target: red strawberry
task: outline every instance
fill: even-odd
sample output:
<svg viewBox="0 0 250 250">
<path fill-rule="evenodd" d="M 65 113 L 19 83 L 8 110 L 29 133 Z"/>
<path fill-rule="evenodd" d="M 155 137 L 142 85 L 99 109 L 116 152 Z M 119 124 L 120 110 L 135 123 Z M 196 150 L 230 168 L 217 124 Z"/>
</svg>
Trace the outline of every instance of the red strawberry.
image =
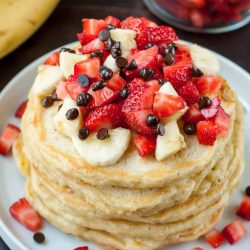
<svg viewBox="0 0 250 250">
<path fill-rule="evenodd" d="M 232 223 L 226 226 L 222 231 L 224 235 L 228 242 L 232 245 L 234 244 L 243 238 L 247 233 L 247 231 L 242 222 L 238 220 L 237 220 Z"/>
<path fill-rule="evenodd" d="M 189 104 L 193 104 L 198 102 L 200 97 L 199 93 L 195 85 L 190 81 L 187 84 L 180 88 L 178 92 L 183 99 Z"/>
<path fill-rule="evenodd" d="M 84 87 L 79 84 L 75 76 L 70 75 L 67 82 L 66 81 L 65 88 L 67 92 L 71 97 L 72 99 L 76 100 L 77 96 L 83 92 L 85 92 L 89 89 L 86 87 Z M 61 98 L 62 97 L 68 95 L 62 91 L 64 90 L 59 88 L 63 88 L 63 86 L 60 86 L 60 83 L 58 86 L 59 89 L 58 90 L 59 93 L 59 90 L 63 92 L 58 95 L 60 95 L 62 94 Z"/>
<path fill-rule="evenodd" d="M 215 229 L 212 230 L 205 235 L 205 237 L 207 241 L 213 248 L 217 248 L 222 245 L 223 241 L 224 243 L 224 238 L 223 234 Z"/>
<path fill-rule="evenodd" d="M 196 123 L 205 119 L 203 115 L 201 113 L 197 104 L 193 104 L 195 105 L 190 105 L 189 108 L 184 115 L 183 118 L 185 122 Z"/>
<path fill-rule="evenodd" d="M 147 85 L 149 85 L 151 87 L 152 93 L 156 93 L 160 88 L 161 86 L 158 81 L 159 80 L 150 80 L 152 81 L 147 81 Z"/>
<path fill-rule="evenodd" d="M 191 249 L 193 250 L 205 250 L 203 248 L 197 247 L 195 248 Z"/>
<path fill-rule="evenodd" d="M 218 112 L 220 108 L 220 99 L 218 96 L 216 97 L 212 100 L 211 105 L 207 108 L 202 109 L 201 112 L 203 116 L 207 119 L 209 119 L 215 117 L 215 116 Z"/>
<path fill-rule="evenodd" d="M 43 64 L 55 66 L 59 65 L 59 60 L 60 52 L 58 51 L 53 52 L 46 60 L 45 60 Z"/>
<path fill-rule="evenodd" d="M 107 16 L 104 20 L 106 24 L 111 24 L 116 27 L 119 27 L 120 23 L 120 20 L 118 18 L 111 16 Z"/>
<path fill-rule="evenodd" d="M 131 54 L 132 55 L 133 55 L 140 51 L 140 50 L 136 48 L 132 48 L 130 52 Z"/>
<path fill-rule="evenodd" d="M 102 29 L 105 29 L 106 24 L 104 20 L 90 19 L 84 19 L 82 20 L 83 24 L 83 33 L 87 34 L 88 35 L 93 37 L 93 39 L 97 37 L 98 37 L 99 33 Z"/>
<path fill-rule="evenodd" d="M 206 5 L 206 1 L 204 0 L 183 0 L 182 3 L 183 4 L 187 7 L 192 8 L 200 8 L 205 6 Z"/>
<path fill-rule="evenodd" d="M 92 58 L 82 61 L 76 63 L 74 67 L 74 72 L 75 76 L 78 76 L 80 74 L 84 74 L 88 76 L 90 78 L 96 78 L 98 76 L 98 72 L 100 67 L 100 59 L 98 58 Z"/>
<path fill-rule="evenodd" d="M 80 50 L 83 54 L 88 54 L 96 51 L 100 51 L 104 49 L 104 47 L 105 47 L 103 42 L 98 38 L 95 39 L 83 46 Z"/>
<path fill-rule="evenodd" d="M 9 123 L 10 124 L 7 124 L 2 133 L 0 137 L 0 154 L 6 155 L 9 153 L 12 146 L 14 142 L 17 138 L 20 132 L 20 129 L 14 125 Z"/>
<path fill-rule="evenodd" d="M 158 92 L 155 96 L 154 100 L 153 107 L 154 114 L 160 117 L 165 117 L 169 116 L 173 114 L 177 111 L 183 109 L 185 106 L 185 104 L 182 98 L 179 96 L 170 95 Z"/>
<path fill-rule="evenodd" d="M 230 116 L 225 112 L 223 108 L 220 107 L 219 110 L 216 115 L 214 120 L 216 125 L 217 125 L 217 134 L 223 136 L 225 136 L 227 134 L 230 120 Z"/>
<path fill-rule="evenodd" d="M 106 86 L 112 90 L 115 91 L 119 91 L 124 88 L 125 84 L 126 86 L 126 81 L 120 76 L 119 75 L 119 74 L 114 72 L 111 79 L 106 81 Z"/>
<path fill-rule="evenodd" d="M 190 50 L 188 46 L 182 44 L 178 44 L 178 48 L 175 53 L 175 58 L 176 62 L 178 62 L 182 60 L 184 58 L 191 58 Z"/>
<path fill-rule="evenodd" d="M 217 93 L 220 88 L 221 88 L 222 80 L 220 77 L 214 76 L 202 76 L 204 77 L 196 78 L 194 81 L 195 84 L 198 90 L 201 95 L 212 94 L 213 94 Z"/>
<path fill-rule="evenodd" d="M 66 82 L 62 81 L 57 85 L 56 92 L 57 96 L 60 100 L 64 100 L 66 96 L 70 95 L 69 94 L 67 90 L 66 89 Z M 72 86 L 68 87 L 69 93 L 70 91 L 70 89 L 74 87 L 71 85 Z M 82 87 L 80 91 L 82 92 L 83 91 Z M 74 81 L 76 81 L 75 78 Z M 80 86 L 79 83 L 78 85 Z M 77 85 L 76 87 L 78 87 Z M 77 96 L 77 93 L 76 94 Z"/>
<path fill-rule="evenodd" d="M 82 246 L 84 247 L 80 247 L 73 249 L 76 250 L 88 250 L 90 249 L 86 246 Z"/>
<path fill-rule="evenodd" d="M 209 145 L 214 145 L 214 143 L 216 140 L 217 131 L 217 127 L 213 121 L 199 121 L 197 125 L 197 133 L 198 139 L 200 144 Z"/>
<path fill-rule="evenodd" d="M 144 25 L 148 27 L 157 27 L 159 26 L 155 23 L 145 18 L 146 17 L 141 17 L 141 19 Z"/>
<path fill-rule="evenodd" d="M 250 197 L 246 196 L 244 196 L 239 208 L 237 211 L 237 213 L 238 215 L 246 220 L 250 220 Z"/>
<path fill-rule="evenodd" d="M 156 147 L 156 138 L 154 137 L 139 135 L 134 139 L 134 143 L 140 156 L 145 156 L 154 151 Z"/>
<path fill-rule="evenodd" d="M 27 228 L 30 230 L 34 232 L 39 230 L 42 226 L 42 221 L 39 215 L 31 206 L 28 201 L 24 198 L 22 198 L 13 204 L 9 209 L 9 211 L 13 217 Z"/>
<path fill-rule="evenodd" d="M 27 100 L 23 102 L 22 102 L 20 106 L 18 108 L 15 113 L 15 117 L 17 118 L 21 118 L 23 115 L 25 111 L 27 106 L 28 100 Z"/>
<path fill-rule="evenodd" d="M 121 108 L 122 104 L 120 103 L 113 103 L 115 104 L 111 104 L 100 107 L 97 107 L 96 109 L 89 113 L 85 120 L 85 125 L 89 128 L 91 132 L 96 131 L 97 131 L 102 128 L 111 129 L 111 128 L 115 128 L 121 126 L 122 122 L 121 115 Z"/>
</svg>

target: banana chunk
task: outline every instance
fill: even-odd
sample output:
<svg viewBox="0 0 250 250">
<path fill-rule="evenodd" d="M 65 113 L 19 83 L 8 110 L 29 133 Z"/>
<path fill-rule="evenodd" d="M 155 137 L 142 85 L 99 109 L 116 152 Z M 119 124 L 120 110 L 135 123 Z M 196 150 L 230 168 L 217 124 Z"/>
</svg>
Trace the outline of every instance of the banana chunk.
<svg viewBox="0 0 250 250">
<path fill-rule="evenodd" d="M 104 63 L 104 66 L 108 67 L 110 69 L 114 72 L 118 72 L 119 70 L 119 69 L 116 64 L 115 62 L 115 58 L 112 57 L 112 55 L 109 55 L 106 59 Z"/>
</svg>

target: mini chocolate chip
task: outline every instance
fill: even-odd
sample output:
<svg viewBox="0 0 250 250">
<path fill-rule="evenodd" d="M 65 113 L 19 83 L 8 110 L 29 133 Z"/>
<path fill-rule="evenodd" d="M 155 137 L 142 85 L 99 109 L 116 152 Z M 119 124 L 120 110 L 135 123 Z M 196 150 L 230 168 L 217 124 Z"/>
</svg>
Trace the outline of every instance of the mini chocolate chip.
<svg viewBox="0 0 250 250">
<path fill-rule="evenodd" d="M 164 57 L 164 61 L 166 65 L 170 65 L 174 63 L 175 59 L 175 58 L 171 53 L 167 53 Z"/>
<path fill-rule="evenodd" d="M 203 76 L 203 72 L 198 68 L 194 66 L 191 68 L 191 73 L 193 77 L 199 77 Z"/>
<path fill-rule="evenodd" d="M 57 96 L 57 95 L 56 91 L 54 91 L 51 97 L 53 101 L 59 101 L 60 100 Z"/>
<path fill-rule="evenodd" d="M 106 27 L 108 30 L 116 29 L 116 27 L 115 26 L 111 24 L 107 24 Z"/>
<path fill-rule="evenodd" d="M 110 38 L 110 34 L 109 30 L 105 29 L 103 29 L 103 30 L 99 32 L 99 39 L 104 42 L 105 41 L 106 41 Z"/>
<path fill-rule="evenodd" d="M 126 87 L 125 87 L 119 92 L 119 96 L 123 99 L 126 99 L 129 93 L 129 89 Z"/>
<path fill-rule="evenodd" d="M 81 94 L 77 96 L 76 100 L 76 104 L 77 106 L 81 106 L 86 107 L 91 99 L 92 99 L 92 97 L 89 93 L 83 92 Z"/>
<path fill-rule="evenodd" d="M 117 49 L 112 47 L 111 52 L 112 57 L 115 58 L 121 56 L 121 54 L 122 54 L 120 49 L 118 47 Z"/>
<path fill-rule="evenodd" d="M 130 63 L 126 68 L 130 70 L 136 69 L 137 67 L 136 61 L 133 59 Z"/>
<path fill-rule="evenodd" d="M 151 114 L 147 116 L 146 121 L 147 125 L 151 127 L 155 126 L 160 122 L 159 117 L 156 116 L 152 114 Z"/>
<path fill-rule="evenodd" d="M 101 52 L 93 52 L 90 54 L 90 58 L 98 57 L 101 58 L 103 57 L 103 53 Z"/>
<path fill-rule="evenodd" d="M 84 127 L 80 129 L 79 128 L 78 135 L 78 136 L 80 140 L 84 140 L 87 139 L 88 135 L 89 137 L 90 131 L 88 127 Z"/>
<path fill-rule="evenodd" d="M 185 123 L 183 128 L 185 133 L 188 135 L 192 135 L 196 133 L 196 125 L 193 123 Z"/>
<path fill-rule="evenodd" d="M 115 41 L 110 38 L 106 41 L 105 42 L 106 48 L 107 50 L 111 50 L 112 47 L 115 42 Z"/>
<path fill-rule="evenodd" d="M 63 104 L 60 104 L 58 107 L 58 111 L 62 108 Z"/>
<path fill-rule="evenodd" d="M 171 40 L 170 43 L 174 48 L 176 51 L 178 48 L 178 44 Z"/>
<path fill-rule="evenodd" d="M 250 186 L 248 186 L 245 191 L 246 195 L 250 197 Z"/>
<path fill-rule="evenodd" d="M 139 76 L 144 79 L 147 80 L 153 79 L 152 78 L 154 74 L 154 71 L 152 69 L 148 68 L 141 68 L 141 70 L 139 72 Z"/>
<path fill-rule="evenodd" d="M 66 118 L 69 120 L 74 120 L 79 116 L 79 112 L 77 108 L 73 108 L 69 109 L 66 113 Z"/>
<path fill-rule="evenodd" d="M 34 241 L 40 244 L 44 242 L 45 241 L 45 237 L 43 233 L 39 232 L 36 232 L 33 236 Z"/>
<path fill-rule="evenodd" d="M 199 108 L 200 109 L 206 108 L 210 106 L 212 101 L 211 100 L 209 97 L 201 96 L 200 97 L 198 102 Z"/>
<path fill-rule="evenodd" d="M 102 140 L 103 140 L 108 137 L 109 137 L 108 130 L 105 128 L 101 128 L 97 133 L 97 139 Z"/>
<path fill-rule="evenodd" d="M 157 79 L 160 85 L 163 85 L 168 82 L 167 80 L 160 78 L 158 79 Z"/>
<path fill-rule="evenodd" d="M 163 124 L 159 123 L 156 128 L 156 133 L 161 136 L 163 136 L 165 133 L 165 128 Z"/>
<path fill-rule="evenodd" d="M 152 43 L 148 43 L 145 47 L 145 49 L 147 49 L 152 47 L 156 44 Z"/>
<path fill-rule="evenodd" d="M 99 75 L 103 80 L 107 80 L 111 79 L 112 75 L 113 75 L 113 71 L 105 66 L 101 66 L 98 73 L 99 73 Z"/>
<path fill-rule="evenodd" d="M 121 46 L 120 42 L 114 42 L 112 46 L 112 49 L 120 49 L 120 44 Z"/>
<path fill-rule="evenodd" d="M 46 96 L 42 98 L 41 103 L 42 107 L 47 108 L 52 106 L 53 104 L 53 100 L 51 96 Z"/>
<path fill-rule="evenodd" d="M 115 61 L 117 67 L 121 68 L 121 69 L 126 67 L 128 63 L 127 59 L 123 57 L 119 56 L 118 56 Z"/>
<path fill-rule="evenodd" d="M 60 52 L 67 52 L 72 53 L 76 53 L 75 50 L 71 50 L 73 49 L 63 47 L 63 48 L 60 49 Z"/>
<path fill-rule="evenodd" d="M 80 86 L 81 85 L 83 87 L 87 87 L 88 86 L 90 82 L 89 81 L 89 77 L 88 79 L 87 75 L 83 74 L 80 74 L 77 79 L 77 80 Z"/>
<path fill-rule="evenodd" d="M 173 45 L 172 44 L 168 44 L 164 51 L 163 52 L 163 56 L 164 56 L 169 53 L 173 55 L 174 57 L 175 53 L 175 49 Z"/>
<path fill-rule="evenodd" d="M 102 80 L 95 82 L 95 83 L 92 88 L 93 91 L 101 90 L 102 89 L 106 86 L 106 82 L 103 80 Z"/>
<path fill-rule="evenodd" d="M 119 74 L 125 81 L 126 79 L 126 73 L 122 70 L 120 70 Z"/>
</svg>

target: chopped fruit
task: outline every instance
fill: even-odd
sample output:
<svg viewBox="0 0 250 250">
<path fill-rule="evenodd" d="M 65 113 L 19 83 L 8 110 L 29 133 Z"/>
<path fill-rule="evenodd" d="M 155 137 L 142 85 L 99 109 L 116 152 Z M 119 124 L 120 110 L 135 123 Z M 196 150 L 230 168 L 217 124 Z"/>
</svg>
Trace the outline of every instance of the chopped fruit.
<svg viewBox="0 0 250 250">
<path fill-rule="evenodd" d="M 250 197 L 246 196 L 244 196 L 243 200 L 240 205 L 239 210 L 238 208 L 237 213 L 238 215 L 246 220 L 250 220 Z"/>
<path fill-rule="evenodd" d="M 201 95 L 212 94 L 216 94 L 221 87 L 222 81 L 223 80 L 219 77 L 215 76 L 203 76 L 199 78 L 196 78 L 194 81 L 194 82 L 198 90 Z"/>
<path fill-rule="evenodd" d="M 97 131 L 103 128 L 109 129 L 114 128 L 121 126 L 122 122 L 121 113 L 121 104 L 119 103 L 114 103 L 116 104 L 111 104 L 104 106 L 96 108 L 95 110 L 89 113 L 85 120 L 85 126 L 89 127 L 90 132 Z"/>
<path fill-rule="evenodd" d="M 153 107 L 154 114 L 160 117 L 165 117 L 169 116 L 173 114 L 179 110 L 183 109 L 185 106 L 185 104 L 183 100 L 180 96 L 170 95 L 162 93 L 157 93 L 155 96 L 154 100 Z"/>
<path fill-rule="evenodd" d="M 204 0 L 185 0 L 181 2 L 187 7 L 192 8 L 200 8 L 205 6 L 206 5 L 206 1 Z"/>
<path fill-rule="evenodd" d="M 139 135 L 134 139 L 134 143 L 137 149 L 140 156 L 145 156 L 154 151 L 156 147 L 156 138 L 154 137 L 145 136 L 141 135 Z"/>
<path fill-rule="evenodd" d="M 83 46 L 80 50 L 83 54 L 88 54 L 94 52 L 103 50 L 104 48 L 105 47 L 103 42 L 98 38 L 95 39 Z"/>
<path fill-rule="evenodd" d="M 141 17 L 141 19 L 144 25 L 148 27 L 157 27 L 159 26 L 155 23 L 151 21 L 144 17 Z"/>
<path fill-rule="evenodd" d="M 198 247 L 194 248 L 191 250 L 205 250 L 205 249 Z"/>
<path fill-rule="evenodd" d="M 201 144 L 213 146 L 216 140 L 217 131 L 217 127 L 213 121 L 199 121 L 197 125 L 197 134 L 200 145 Z"/>
<path fill-rule="evenodd" d="M 185 122 L 196 123 L 205 119 L 203 115 L 201 113 L 197 104 L 193 104 L 195 105 L 190 105 L 189 108 L 184 115 L 183 118 Z"/>
<path fill-rule="evenodd" d="M 225 136 L 227 134 L 229 126 L 230 121 L 230 117 L 229 114 L 226 113 L 223 108 L 220 107 L 219 110 L 216 115 L 214 120 L 216 125 L 217 125 L 217 135 Z"/>
<path fill-rule="evenodd" d="M 77 76 L 81 74 L 85 74 L 86 75 L 90 78 L 96 78 L 98 76 L 98 72 L 101 65 L 100 64 L 100 59 L 98 58 L 90 58 L 90 59 L 82 61 L 79 62 L 75 64 L 74 68 L 74 72 L 75 76 Z"/>
<path fill-rule="evenodd" d="M 73 249 L 76 250 L 88 250 L 90 249 L 86 246 L 82 246 L 84 247 L 80 247 Z"/>
<path fill-rule="evenodd" d="M 200 97 L 199 93 L 195 85 L 190 81 L 185 85 L 179 89 L 179 93 L 182 98 L 189 104 L 193 104 L 198 102 Z"/>
<path fill-rule="evenodd" d="M 137 53 L 141 51 L 140 50 L 136 48 L 132 48 L 130 52 L 132 56 L 133 55 Z"/>
<path fill-rule="evenodd" d="M 227 240 L 231 245 L 233 245 L 237 242 L 241 240 L 247 233 L 247 231 L 243 224 L 240 220 L 237 220 L 232 223 L 228 225 L 224 228 L 222 232 Z"/>
<path fill-rule="evenodd" d="M 150 80 L 152 81 L 148 81 L 147 84 L 148 85 L 151 87 L 153 93 L 155 93 L 160 89 L 161 85 L 160 85 L 158 80 Z"/>
<path fill-rule="evenodd" d="M 59 60 L 60 52 L 58 51 L 53 52 L 46 60 L 45 60 L 43 64 L 55 66 L 59 65 Z"/>
<path fill-rule="evenodd" d="M 2 133 L 0 137 L 0 154 L 6 155 L 9 153 L 12 146 L 14 142 L 18 136 L 20 132 L 20 129 L 14 125 L 9 123 L 10 124 L 7 124 Z"/>
<path fill-rule="evenodd" d="M 22 198 L 13 204 L 9 209 L 10 212 L 13 217 L 27 228 L 30 230 L 34 232 L 39 230 L 42 226 L 42 221 L 39 215 L 31 206 L 28 201 L 24 198 Z"/>
<path fill-rule="evenodd" d="M 111 79 L 106 81 L 106 86 L 109 88 L 114 91 L 118 91 L 122 90 L 125 86 L 126 84 L 126 82 L 121 76 L 120 77 L 118 73 L 113 73 L 112 77 Z"/>
<path fill-rule="evenodd" d="M 21 118 L 23 115 L 25 111 L 27 106 L 28 100 L 27 100 L 23 102 L 22 102 L 20 106 L 18 108 L 15 113 L 15 117 L 17 118 Z"/>
<path fill-rule="evenodd" d="M 118 18 L 111 16 L 107 16 L 104 20 L 106 24 L 111 24 L 116 27 L 119 27 L 120 21 Z"/>
<path fill-rule="evenodd" d="M 205 237 L 207 241 L 212 247 L 217 248 L 222 245 L 224 241 L 224 237 L 223 234 L 215 229 L 212 230 L 205 235 Z"/>
<path fill-rule="evenodd" d="M 209 119 L 215 117 L 218 112 L 220 108 L 220 99 L 218 96 L 216 97 L 212 100 L 211 105 L 207 108 L 203 108 L 201 111 L 202 115 L 207 119 Z"/>
<path fill-rule="evenodd" d="M 188 46 L 182 44 L 178 44 L 178 48 L 175 53 L 176 61 L 178 61 L 182 59 L 183 58 L 191 58 L 190 50 Z"/>
<path fill-rule="evenodd" d="M 58 99 L 62 100 L 66 99 L 64 98 L 69 95 L 68 91 L 66 89 L 66 82 L 62 81 L 57 85 L 56 92 L 56 94 Z M 70 87 L 68 88 L 69 90 L 70 88 Z M 79 83 L 78 85 L 80 86 Z M 70 86 L 72 87 L 74 86 Z"/>
</svg>

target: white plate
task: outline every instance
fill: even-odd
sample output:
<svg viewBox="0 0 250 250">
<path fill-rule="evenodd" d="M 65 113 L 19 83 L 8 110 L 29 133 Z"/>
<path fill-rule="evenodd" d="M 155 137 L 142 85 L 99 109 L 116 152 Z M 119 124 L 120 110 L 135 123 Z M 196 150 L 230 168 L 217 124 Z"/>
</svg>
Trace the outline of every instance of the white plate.
<svg viewBox="0 0 250 250">
<path fill-rule="evenodd" d="M 95 250 L 99 249 L 93 244 L 77 240 L 72 236 L 64 234 L 52 226 L 47 222 L 42 229 L 47 239 L 47 243 L 39 245 L 32 240 L 33 234 L 27 230 L 13 219 L 8 212 L 10 205 L 24 195 L 24 179 L 17 170 L 14 162 L 12 156 L 6 157 L 0 156 L 0 234 L 12 250 L 45 250 L 71 250 L 79 246 L 88 245 L 90 250 Z M 18 125 L 19 121 L 13 117 L 14 112 L 21 102 L 27 98 L 28 91 L 32 84 L 35 77 L 38 65 L 42 63 L 48 55 L 48 53 L 35 61 L 25 68 L 5 87 L 0 96 L 0 131 L 8 121 Z M 214 53 L 221 63 L 221 73 L 231 84 L 233 89 L 235 90 L 243 104 L 246 112 L 246 128 L 250 128 L 250 101 L 249 97 L 250 89 L 250 75 L 245 71 L 234 63 L 222 56 Z M 246 169 L 244 175 L 244 180 L 241 186 L 230 202 L 224 213 L 223 217 L 217 226 L 218 230 L 238 217 L 234 214 L 241 200 L 243 192 L 246 186 L 250 185 L 250 170 L 247 164 L 250 164 L 250 155 L 246 153 Z M 193 247 L 202 247 L 205 249 L 212 249 L 203 239 L 195 241 L 182 244 L 168 248 L 168 250 L 192 250 Z M 250 238 L 249 235 L 233 247 L 225 243 L 219 250 L 246 250 L 250 249 Z M 246 133 L 246 152 L 250 152 L 250 133 Z M 250 233 L 250 222 L 244 222 L 245 225 Z M 64 47 L 71 47 L 73 44 L 69 44 Z"/>
</svg>

